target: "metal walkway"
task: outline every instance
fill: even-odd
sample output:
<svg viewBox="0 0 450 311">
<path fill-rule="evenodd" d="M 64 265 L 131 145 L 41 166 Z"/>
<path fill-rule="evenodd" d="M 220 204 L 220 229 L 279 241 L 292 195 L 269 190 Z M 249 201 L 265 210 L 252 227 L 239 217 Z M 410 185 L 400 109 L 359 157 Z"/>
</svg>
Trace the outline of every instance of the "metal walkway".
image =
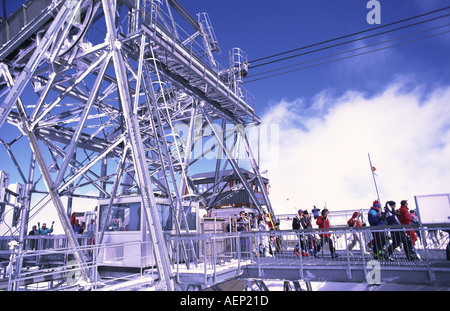
<svg viewBox="0 0 450 311">
<path fill-rule="evenodd" d="M 202 239 L 201 243 L 204 247 L 214 249 L 210 257 L 206 259 L 200 267 L 188 269 L 181 265 L 176 264 L 177 279 L 180 284 L 184 284 L 184 289 L 201 288 L 210 287 L 231 279 L 241 279 L 265 281 L 274 280 L 316 282 L 320 281 L 377 284 L 387 283 L 393 284 L 428 285 L 450 286 L 450 262 L 446 257 L 445 249 L 448 243 L 448 234 L 442 231 L 440 244 L 431 246 L 431 242 L 426 238 L 424 242 L 415 244 L 420 259 L 411 260 L 407 259 L 403 248 L 396 249 L 392 255 L 392 261 L 386 258 L 374 260 L 371 252 L 363 252 L 360 248 L 356 248 L 350 253 L 347 248 L 348 241 L 354 230 L 364 241 L 373 232 L 383 232 L 404 231 L 405 229 L 397 227 L 374 230 L 369 228 L 353 229 L 345 228 L 327 229 L 334 237 L 337 258 L 332 259 L 329 249 L 318 252 L 317 256 L 302 257 L 294 254 L 294 247 L 301 232 L 304 240 L 308 236 L 318 236 L 322 231 L 318 230 L 255 232 L 243 233 L 238 236 L 218 234 L 195 238 Z M 287 247 L 281 252 L 277 252 L 271 257 L 256 256 L 254 249 L 261 238 L 272 238 L 275 236 L 283 240 Z M 443 225 L 447 227 L 435 226 L 433 230 L 448 229 L 448 225 Z M 248 245 L 250 249 L 243 251 Z M 422 231 L 427 235 L 427 230 Z M 247 242 L 247 246 L 242 247 Z M 224 246 L 227 250 L 223 251 Z"/>
<path fill-rule="evenodd" d="M 356 229 L 344 228 L 326 229 L 331 233 L 338 257 L 333 259 L 326 243 L 316 256 L 303 257 L 294 254 L 294 248 L 300 239 L 306 241 L 308 237 L 319 236 L 324 230 L 297 230 L 178 235 L 166 236 L 173 274 L 174 288 L 178 290 L 203 290 L 209 288 L 213 289 L 222 283 L 232 280 L 244 280 L 259 284 L 259 288 L 267 288 L 263 282 L 282 281 L 296 283 L 301 282 L 344 282 L 374 284 L 432 285 L 446 287 L 450 287 L 450 262 L 447 258 L 445 250 L 449 242 L 448 233 L 444 232 L 450 228 L 448 224 L 419 227 L 423 238 L 416 246 L 420 259 L 408 260 L 402 247 L 393 252 L 392 260 L 384 259 L 373 260 L 371 253 L 362 251 L 358 244 L 351 253 L 346 249 L 353 233 L 357 233 L 366 244 L 374 230 L 366 227 Z M 24 266 L 19 278 L 8 269 L 9 263 L 20 259 L 5 248 L 10 237 L 2 237 L 0 288 L 6 291 L 14 282 L 16 290 L 100 290 L 105 291 L 122 290 L 158 290 L 159 274 L 155 266 L 146 266 L 123 269 L 123 263 L 127 260 L 123 254 L 107 262 L 102 262 L 97 254 L 116 251 L 118 247 L 128 248 L 131 243 L 94 245 L 90 236 L 80 236 L 80 251 L 87 255 L 87 265 L 94 281 L 90 284 L 83 283 L 80 274 L 80 269 L 73 257 L 71 249 L 66 247 L 67 241 L 64 236 L 50 236 L 39 238 L 30 238 L 22 255 Z M 256 248 L 263 239 L 270 239 L 274 252 L 270 257 L 260 255 Z M 195 248 L 187 251 L 193 256 L 199 256 L 197 261 L 184 262 L 182 253 L 183 240 L 190 240 Z M 427 235 L 432 231 L 438 232 L 439 241 L 433 244 Z M 274 245 L 275 237 L 282 240 L 285 247 L 281 250 Z M 405 231 L 403 227 L 390 227 L 388 232 Z M 28 249 L 34 239 L 38 250 Z M 388 227 L 377 231 L 387 233 Z M 133 242 L 137 245 L 143 242 Z"/>
</svg>

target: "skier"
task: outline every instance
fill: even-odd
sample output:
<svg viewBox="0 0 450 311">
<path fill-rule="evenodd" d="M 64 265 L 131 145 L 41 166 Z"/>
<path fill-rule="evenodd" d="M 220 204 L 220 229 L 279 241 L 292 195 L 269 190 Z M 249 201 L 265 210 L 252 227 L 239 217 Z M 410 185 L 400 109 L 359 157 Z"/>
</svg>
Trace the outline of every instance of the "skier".
<svg viewBox="0 0 450 311">
<path fill-rule="evenodd" d="M 349 255 L 352 256 L 352 250 L 357 243 L 359 243 L 360 247 L 360 248 L 365 254 L 369 254 L 364 250 L 364 246 L 360 239 L 358 234 L 354 231 L 352 234 L 352 241 L 348 246 Z M 354 212 L 351 218 L 347 221 L 348 226 L 352 228 L 357 227 L 362 227 L 366 225 L 366 224 L 361 222 L 360 218 L 361 214 L 358 212 Z"/>
<path fill-rule="evenodd" d="M 44 222 L 42 225 L 42 227 L 40 227 L 40 223 L 38 221 L 38 229 L 39 227 L 37 234 L 40 235 L 45 235 L 43 236 L 49 235 L 53 232 L 53 228 L 54 222 L 53 220 L 51 228 L 48 228 Z M 42 243 L 42 247 L 43 249 L 47 249 L 49 246 L 50 241 L 48 239 L 44 239 Z"/>
<path fill-rule="evenodd" d="M 304 251 L 305 249 L 304 240 L 303 242 L 304 236 L 300 233 L 298 236 L 300 243 L 299 243 L 294 247 L 294 251 L 297 256 L 300 256 L 300 252 L 303 257 L 309 257 L 309 254 Z M 297 230 L 302 229 L 301 224 L 303 217 L 303 211 L 304 210 L 300 209 L 298 211 L 298 215 L 295 216 L 293 220 L 292 225 L 293 230 Z"/>
<path fill-rule="evenodd" d="M 53 228 L 54 222 L 53 220 L 51 228 L 47 228 L 46 225 L 46 223 L 43 223 L 41 228 L 38 229 L 38 233 L 36 234 L 41 235 L 51 235 L 49 234 L 53 232 Z M 38 222 L 38 226 L 40 225 Z"/>
<path fill-rule="evenodd" d="M 243 231 L 247 232 L 250 231 L 248 217 L 247 219 L 247 214 L 245 211 L 241 211 L 237 220 L 237 231 Z M 250 252 L 250 243 L 249 238 L 240 236 L 242 237 L 240 238 L 241 244 L 241 250 L 243 253 Z"/>
<path fill-rule="evenodd" d="M 79 220 L 77 219 L 75 219 L 74 224 L 72 226 L 73 229 L 75 234 L 81 234 L 82 232 L 82 228 L 80 224 L 79 225 Z"/>
<path fill-rule="evenodd" d="M 29 249 L 31 250 L 35 250 L 37 246 L 37 239 L 30 239 L 29 242 Z M 37 226 L 33 224 L 32 229 L 28 234 L 28 235 L 33 236 L 38 235 L 38 233 Z"/>
<path fill-rule="evenodd" d="M 269 252 L 270 248 L 269 243 L 269 236 L 261 233 L 260 237 L 259 250 L 260 254 L 266 257 L 272 257 L 272 256 Z M 259 231 L 262 232 L 269 231 L 269 229 L 265 220 L 264 219 L 260 219 L 258 227 Z"/>
<path fill-rule="evenodd" d="M 387 240 L 386 233 L 381 231 L 373 231 L 372 234 L 374 238 L 373 243 L 373 253 L 374 259 L 381 259 L 384 257 L 389 260 L 393 261 L 392 254 L 393 253 L 392 246 L 387 247 Z M 369 212 L 368 216 L 368 220 L 371 227 L 377 227 L 385 225 L 381 212 L 381 205 L 378 200 L 375 200 Z M 386 246 L 388 249 L 388 254 L 383 255 L 383 250 Z"/>
<path fill-rule="evenodd" d="M 328 209 L 323 209 L 321 213 L 321 216 L 319 216 L 316 222 L 317 226 L 318 224 L 319 229 L 325 229 L 330 228 L 330 223 L 328 217 L 329 212 Z M 328 242 L 331 254 L 332 259 L 339 257 L 338 256 L 335 252 L 335 251 L 331 237 L 330 233 L 328 232 L 324 232 L 326 233 L 320 233 L 319 235 L 321 239 L 321 246 L 323 247 L 323 242 Z"/>
<path fill-rule="evenodd" d="M 404 201 L 401 201 L 401 206 L 399 210 L 400 213 L 399 218 L 401 224 L 406 225 L 410 225 L 414 220 L 411 216 L 409 212 L 408 206 L 408 202 L 406 200 L 402 200 Z M 416 241 L 417 241 L 417 237 L 414 230 L 410 230 L 405 233 L 411 238 L 413 242 L 413 246 L 414 246 Z"/>
<path fill-rule="evenodd" d="M 319 216 L 320 209 L 318 209 L 314 204 L 312 211 L 313 215 L 315 220 L 317 220 L 317 219 Z"/>
<path fill-rule="evenodd" d="M 412 240 L 406 235 L 404 231 L 400 230 L 394 230 L 390 232 L 392 240 L 392 249 L 394 250 L 402 244 L 405 252 L 405 254 L 408 260 L 411 260 L 415 258 L 413 250 Z M 393 201 L 387 201 L 384 208 L 383 218 L 387 226 L 397 225 L 401 225 L 401 224 L 398 218 L 399 212 L 395 209 L 397 204 Z"/>
<path fill-rule="evenodd" d="M 402 225 L 409 225 L 416 220 L 409 214 L 408 204 L 407 200 L 402 200 L 401 202 L 401 206 L 399 210 L 400 215 L 398 216 L 399 220 Z M 415 254 L 414 259 L 420 259 L 420 256 L 418 252 L 415 247 L 415 244 L 417 240 L 417 238 L 416 234 L 414 230 L 407 230 L 406 233 L 412 241 L 412 250 Z"/>
<path fill-rule="evenodd" d="M 316 251 L 314 241 L 315 243 L 315 238 L 313 234 L 307 234 L 306 237 L 305 247 L 310 255 L 312 255 L 316 256 Z M 300 219 L 301 225 L 303 229 L 312 229 L 311 219 L 309 214 L 307 210 L 306 209 L 303 213 L 303 217 Z"/>
<path fill-rule="evenodd" d="M 299 213 L 298 214 L 294 216 L 292 223 L 292 228 L 293 230 L 297 230 L 300 229 L 301 225 L 300 223 L 300 219 L 303 215 L 303 210 L 299 209 L 297 213 Z"/>
</svg>

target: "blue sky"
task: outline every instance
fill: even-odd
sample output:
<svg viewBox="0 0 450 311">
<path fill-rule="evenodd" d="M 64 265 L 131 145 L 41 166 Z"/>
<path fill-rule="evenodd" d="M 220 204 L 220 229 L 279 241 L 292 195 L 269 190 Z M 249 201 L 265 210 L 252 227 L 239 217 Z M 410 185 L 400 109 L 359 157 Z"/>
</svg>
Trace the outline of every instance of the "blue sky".
<svg viewBox="0 0 450 311">
<path fill-rule="evenodd" d="M 252 60 L 284 51 L 364 30 L 376 26 L 367 24 L 366 16 L 370 10 L 366 9 L 367 0 L 357 1 L 352 0 L 334 1 L 330 0 L 312 1 L 208 1 L 204 0 L 180 1 L 182 5 L 192 14 L 205 11 L 209 14 L 225 58 L 231 47 L 241 47 L 248 55 L 248 59 Z M 383 85 L 399 75 L 414 75 L 418 83 L 423 83 L 431 87 L 438 83 L 445 84 L 450 80 L 449 66 L 450 62 L 448 55 L 450 40 L 448 34 L 440 37 L 406 45 L 395 49 L 391 49 L 332 64 L 325 65 L 277 77 L 250 83 L 245 85 L 257 98 L 258 107 L 262 112 L 267 104 L 284 99 L 295 99 L 299 97 L 311 98 L 325 88 L 329 88 L 338 94 L 350 89 L 358 90 L 372 94 L 378 92 Z M 430 0 L 424 1 L 403 0 L 399 1 L 381 1 L 381 25 L 389 23 L 447 6 L 449 1 Z M 251 70 L 247 80 L 251 80 L 253 74 L 276 67 L 284 66 L 352 48 L 352 44 L 320 54 L 316 53 L 284 62 Z M 369 44 L 448 23 L 450 18 L 447 18 L 365 41 L 359 43 Z"/>
<path fill-rule="evenodd" d="M 245 84 L 246 88 L 256 97 L 256 111 L 264 124 L 278 129 L 267 137 L 262 156 L 261 170 L 268 170 L 268 176 L 271 180 L 271 201 L 278 213 L 292 212 L 297 208 L 310 209 L 314 203 L 320 207 L 326 203 L 330 209 L 356 209 L 369 207 L 376 196 L 370 171 L 367 154 L 371 154 L 373 164 L 379 173 L 378 182 L 382 203 L 389 200 L 413 199 L 414 195 L 450 192 L 448 182 L 450 175 L 450 109 L 450 33 L 356 57 Z M 368 1 L 340 0 L 241 1 L 178 0 L 194 17 L 197 12 L 208 12 L 222 52 L 217 58 L 225 65 L 230 48 L 238 47 L 246 51 L 249 61 L 277 53 L 375 27 L 367 23 L 366 17 L 370 10 L 365 7 Z M 247 81 L 257 78 L 258 73 L 390 40 L 400 37 L 406 38 L 387 44 L 394 44 L 450 30 L 448 17 L 339 47 L 250 70 Z M 382 25 L 448 6 L 448 0 L 409 0 L 387 1 L 380 0 Z M 399 25 L 400 26 L 450 13 L 448 10 Z M 7 1 L 8 13 L 12 12 L 22 1 Z M 421 35 L 405 37 L 422 31 Z M 13 168 L 0 167 L 8 172 Z M 362 38 L 363 34 L 349 39 Z"/>
</svg>

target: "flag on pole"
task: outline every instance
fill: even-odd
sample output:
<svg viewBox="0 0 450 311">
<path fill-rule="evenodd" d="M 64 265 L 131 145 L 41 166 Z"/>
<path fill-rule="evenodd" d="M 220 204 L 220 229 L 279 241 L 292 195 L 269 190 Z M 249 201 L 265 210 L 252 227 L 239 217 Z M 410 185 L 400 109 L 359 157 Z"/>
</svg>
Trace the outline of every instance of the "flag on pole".
<svg viewBox="0 0 450 311">
<path fill-rule="evenodd" d="M 378 201 L 381 202 L 380 199 L 378 191 L 378 188 L 376 183 L 375 176 L 377 176 L 378 178 L 378 176 L 375 172 L 376 168 L 373 166 L 371 161 L 370 154 L 368 154 L 369 162 L 371 168 L 373 180 L 374 182 L 375 188 L 377 195 Z"/>
<path fill-rule="evenodd" d="M 377 173 L 376 172 L 375 173 L 376 169 L 373 165 L 372 167 L 372 171 L 375 176 L 379 177 Z"/>
</svg>

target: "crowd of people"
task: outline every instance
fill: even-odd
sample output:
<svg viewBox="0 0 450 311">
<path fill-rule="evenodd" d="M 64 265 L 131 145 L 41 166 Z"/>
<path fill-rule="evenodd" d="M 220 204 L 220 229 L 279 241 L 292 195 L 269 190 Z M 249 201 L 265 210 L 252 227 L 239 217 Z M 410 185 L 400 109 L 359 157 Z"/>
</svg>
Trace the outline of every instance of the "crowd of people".
<svg viewBox="0 0 450 311">
<path fill-rule="evenodd" d="M 49 229 L 46 225 L 46 223 L 43 223 L 41 228 L 39 222 L 37 226 L 35 225 L 32 226 L 32 230 L 29 233 L 29 235 L 49 235 L 53 232 L 53 228 L 54 222 L 53 220 L 51 227 Z M 80 223 L 79 219 L 75 217 L 75 213 L 73 213 L 71 217 L 70 222 L 75 234 L 83 234 L 86 228 L 86 226 L 85 222 Z"/>
<path fill-rule="evenodd" d="M 47 227 L 46 223 L 43 223 L 41 228 L 39 221 L 37 226 L 35 225 L 32 226 L 32 230 L 29 233 L 29 235 L 48 235 L 52 233 L 53 232 L 53 228 L 54 222 L 52 222 L 52 224 L 50 228 Z"/>
<path fill-rule="evenodd" d="M 74 232 L 77 236 L 85 234 L 90 232 L 94 232 L 95 228 L 95 219 L 91 219 L 87 226 L 83 220 L 80 225 L 80 220 L 76 217 L 74 212 L 70 219 L 70 224 Z M 50 228 L 47 227 L 46 223 L 43 223 L 41 228 L 39 221 L 37 225 L 33 225 L 31 231 L 27 234 L 30 236 L 50 236 L 53 232 L 54 220 Z M 28 243 L 29 243 L 29 250 L 45 249 L 51 246 L 53 242 L 51 238 L 44 239 L 31 238 Z M 87 243 L 90 245 L 95 243 L 95 237 L 87 236 Z M 82 239 L 83 238 L 79 237 L 77 242 L 81 243 Z"/>
<path fill-rule="evenodd" d="M 37 226 L 33 225 L 31 230 L 28 235 L 50 235 L 53 231 L 54 220 L 50 228 L 47 227 L 46 223 L 43 223 L 41 228 L 39 221 Z M 83 234 L 86 228 L 86 226 L 85 222 L 80 223 L 79 219 L 75 218 L 75 213 L 73 213 L 71 217 L 70 222 L 75 234 Z"/>
<path fill-rule="evenodd" d="M 371 244 L 373 250 L 374 258 L 381 259 L 383 258 L 393 260 L 392 254 L 396 248 L 403 246 L 403 249 L 408 260 L 413 260 L 420 259 L 420 256 L 415 247 L 418 237 L 416 233 L 419 230 L 398 230 L 380 231 L 375 231 L 372 233 L 373 237 Z M 414 211 L 409 210 L 407 200 L 401 200 L 399 209 L 396 208 L 396 202 L 392 201 L 385 202 L 384 212 L 379 201 L 374 201 L 372 206 L 368 214 L 368 220 L 371 227 L 402 225 L 420 224 Z"/>
<path fill-rule="evenodd" d="M 242 209 L 237 217 L 231 217 L 229 222 L 226 227 L 227 232 L 256 231 L 268 231 L 275 230 L 277 224 L 274 223 L 271 214 L 264 211 L 261 215 L 251 215 Z M 241 238 L 241 245 L 244 250 L 247 251 L 254 247 L 254 251 L 258 253 L 262 256 L 271 257 L 275 250 L 273 249 L 278 242 L 271 243 L 271 237 L 264 235 L 259 236 L 257 245 L 250 245 L 253 243 L 247 238 Z"/>
<path fill-rule="evenodd" d="M 385 259 L 393 261 L 393 252 L 398 248 L 402 247 L 407 260 L 418 260 L 420 256 L 416 248 L 416 243 L 420 238 L 420 231 L 413 226 L 420 223 L 414 210 L 409 210 L 407 200 L 402 200 L 398 209 L 395 201 L 387 201 L 384 208 L 377 199 L 370 208 L 367 219 L 371 229 L 371 239 L 364 241 L 366 235 L 362 235 L 355 231 L 350 232 L 350 243 L 346 246 L 350 256 L 357 243 L 364 254 L 370 254 L 369 249 L 374 259 Z M 331 232 L 325 230 L 321 230 L 318 239 L 314 233 L 303 232 L 298 234 L 299 242 L 294 248 L 295 255 L 306 257 L 313 256 L 317 257 L 321 249 L 327 244 L 333 259 L 338 257 Z M 226 232 L 255 231 L 268 231 L 277 229 L 278 224 L 274 222 L 273 215 L 264 212 L 260 215 L 252 215 L 243 210 L 241 210 L 238 217 L 232 217 L 226 227 Z M 313 229 L 313 220 L 319 229 L 328 229 L 331 227 L 329 216 L 329 210 L 325 208 L 321 210 L 314 206 L 310 213 L 306 210 L 299 209 L 292 222 L 292 230 Z M 275 252 L 274 248 L 279 247 L 277 239 L 271 244 L 271 237 L 266 235 L 260 235 L 257 247 L 260 255 L 269 257 Z M 360 211 L 355 211 L 352 216 L 347 222 L 348 227 L 356 228 L 367 226 Z M 34 225 L 28 235 L 50 235 L 53 231 L 53 222 L 50 228 L 43 224 Z M 70 222 L 75 234 L 83 234 L 86 228 L 85 223 L 78 220 L 73 212 Z M 431 232 L 429 236 L 435 244 L 437 232 Z M 450 260 L 450 241 L 446 248 L 447 260 Z M 247 250 L 251 248 L 248 239 L 242 243 Z M 396 228 L 389 228 L 389 226 L 400 226 Z M 405 227 L 405 225 L 411 225 L 411 228 Z M 34 244 L 38 241 L 32 240 Z"/>
<path fill-rule="evenodd" d="M 358 245 L 360 250 L 366 255 L 371 255 L 375 259 L 394 260 L 394 250 L 401 248 L 405 254 L 407 260 L 419 260 L 420 256 L 416 248 L 416 244 L 421 235 L 418 227 L 414 228 L 414 224 L 418 225 L 419 222 L 414 210 L 409 210 L 407 200 L 402 200 L 398 209 L 395 201 L 387 201 L 384 208 L 377 199 L 372 205 L 367 215 L 367 222 L 365 221 L 361 211 L 355 211 L 347 222 L 348 227 L 355 228 L 370 226 L 370 233 L 363 233 L 357 230 L 351 230 L 347 247 L 349 255 L 353 256 L 352 250 Z M 296 216 L 292 219 L 292 230 L 312 230 L 315 223 L 315 228 L 322 229 L 317 235 L 312 232 L 302 231 L 297 234 L 299 242 L 294 248 L 295 255 L 305 257 L 318 257 L 320 252 L 324 250 L 326 244 L 333 260 L 340 255 L 336 252 L 336 246 L 332 231 L 324 230 L 332 227 L 329 217 L 329 211 L 326 207 L 321 210 L 314 206 L 311 211 L 299 209 Z M 274 230 L 278 227 L 273 221 L 273 217 L 265 212 L 261 216 L 249 214 L 242 210 L 237 217 L 232 217 L 226 228 L 226 232 L 253 231 L 267 231 Z M 259 255 L 266 256 L 271 256 L 276 249 L 270 235 L 259 235 Z M 249 250 L 252 246 L 247 239 L 240 242 Z M 447 246 L 447 259 L 450 260 L 450 246 Z M 411 228 L 404 227 L 411 224 Z"/>
<path fill-rule="evenodd" d="M 319 234 L 320 239 L 318 240 L 314 234 L 299 235 L 299 243 L 295 246 L 294 251 L 297 256 L 309 257 L 311 255 L 317 257 L 318 253 L 323 247 L 325 243 L 328 243 L 332 259 L 339 257 L 336 253 L 331 235 L 329 232 L 323 232 Z M 301 229 L 311 229 L 313 228 L 309 211 L 300 209 L 298 211 L 298 215 L 293 218 L 292 227 L 294 230 Z M 330 228 L 330 223 L 328 215 L 330 210 L 324 208 L 321 212 L 315 205 L 312 210 L 313 217 L 319 229 L 325 229 Z"/>
<path fill-rule="evenodd" d="M 402 247 L 406 257 L 409 260 L 419 260 L 420 256 L 416 248 L 416 243 L 420 237 L 420 231 L 413 226 L 419 224 L 418 218 L 414 210 L 409 210 L 407 200 L 402 200 L 398 209 L 395 201 L 387 201 L 384 208 L 377 199 L 373 203 L 368 213 L 368 223 L 371 228 L 371 237 L 368 242 L 364 240 L 364 236 L 356 231 L 351 232 L 350 243 L 346 246 L 350 256 L 352 254 L 352 250 L 358 243 L 361 250 L 365 254 L 372 254 L 374 259 L 384 259 L 394 261 L 393 254 L 395 249 Z M 318 241 L 314 234 L 299 234 L 300 243 L 297 244 L 293 251 L 299 256 L 308 257 L 311 255 L 317 256 L 317 252 L 323 247 L 324 243 L 328 243 L 332 259 L 337 257 L 331 233 L 324 231 L 319 234 L 321 240 Z M 307 210 L 300 209 L 292 222 L 292 229 L 310 229 L 312 228 L 310 215 Z M 325 208 L 321 211 L 314 206 L 312 212 L 316 224 L 319 229 L 325 229 L 330 228 L 329 211 Z M 367 225 L 360 212 L 356 211 L 347 222 L 348 227 L 363 227 Z M 447 256 L 447 260 L 450 260 L 450 242 L 446 248 Z M 437 232 L 432 232 L 431 237 L 433 240 L 433 234 L 437 236 Z M 411 228 L 405 227 L 405 225 L 411 225 Z M 388 226 L 396 226 L 400 227 L 394 228 Z"/>
<path fill-rule="evenodd" d="M 72 228 L 73 229 L 75 234 L 83 234 L 86 228 L 86 223 L 83 221 L 80 225 L 80 222 L 78 218 L 76 218 L 75 213 L 72 213 L 70 221 Z"/>
</svg>

